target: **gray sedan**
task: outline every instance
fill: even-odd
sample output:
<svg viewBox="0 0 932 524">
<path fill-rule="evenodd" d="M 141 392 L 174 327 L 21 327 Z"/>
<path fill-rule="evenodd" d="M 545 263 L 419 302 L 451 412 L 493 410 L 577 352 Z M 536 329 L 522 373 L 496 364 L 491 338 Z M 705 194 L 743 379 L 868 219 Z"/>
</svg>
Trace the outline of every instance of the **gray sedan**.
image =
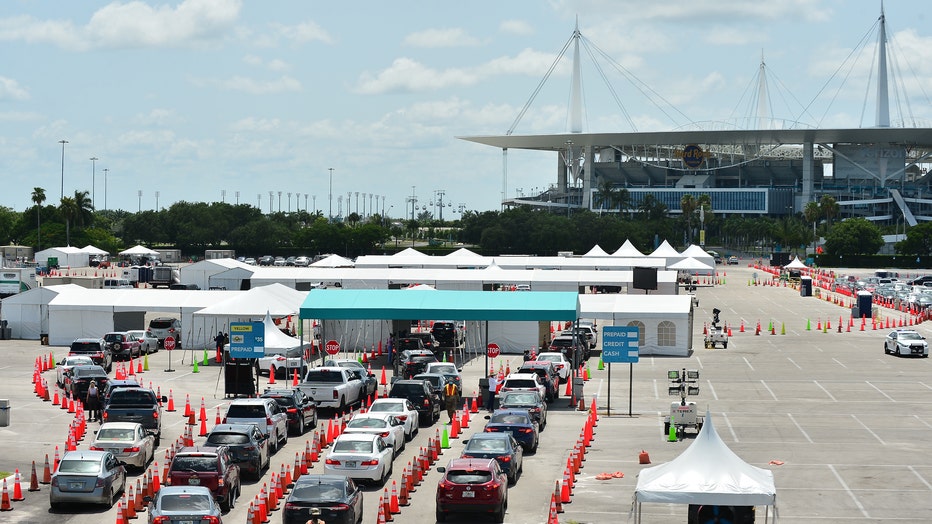
<svg viewBox="0 0 932 524">
<path fill-rule="evenodd" d="M 111 508 L 117 495 L 124 491 L 126 483 L 126 475 L 125 468 L 112 453 L 105 451 L 78 451 L 65 452 L 56 472 L 52 475 L 49 496 L 51 509 L 59 510 L 67 503 L 84 503 L 101 504 Z"/>
<path fill-rule="evenodd" d="M 147 432 L 141 424 L 130 422 L 108 422 L 103 424 L 97 432 L 94 440 L 89 449 L 97 451 L 109 451 L 121 462 L 127 465 L 131 465 L 139 469 L 144 469 L 149 462 L 153 459 L 155 451 L 155 437 Z"/>
<path fill-rule="evenodd" d="M 148 508 L 149 522 L 221 522 L 221 509 L 214 499 L 209 488 L 202 486 L 165 486 L 160 489 L 154 499 L 145 498 L 150 501 Z"/>
</svg>

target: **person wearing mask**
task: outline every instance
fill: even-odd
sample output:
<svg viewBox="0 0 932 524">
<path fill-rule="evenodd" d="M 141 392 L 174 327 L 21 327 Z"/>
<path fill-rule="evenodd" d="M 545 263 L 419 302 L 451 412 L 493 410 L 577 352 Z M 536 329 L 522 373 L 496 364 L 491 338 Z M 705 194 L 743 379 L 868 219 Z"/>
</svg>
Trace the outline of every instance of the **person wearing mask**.
<svg viewBox="0 0 932 524">
<path fill-rule="evenodd" d="M 491 413 L 494 409 L 495 396 L 497 392 L 498 386 L 498 381 L 496 373 L 490 373 L 488 380 L 488 385 L 489 387 L 487 400 L 486 405 L 487 410 Z"/>
<path fill-rule="evenodd" d="M 216 346 L 216 350 L 215 361 L 218 363 L 222 362 L 223 349 L 226 337 L 221 330 L 214 339 Z"/>
<path fill-rule="evenodd" d="M 452 424 L 455 413 L 458 394 L 458 386 L 452 381 L 448 381 L 444 387 L 445 403 L 446 410 L 449 418 L 449 422 Z"/>
<path fill-rule="evenodd" d="M 100 413 L 100 393 L 96 381 L 91 381 L 88 388 L 84 404 L 89 413 L 90 421 L 100 421 L 101 416 Z"/>
</svg>

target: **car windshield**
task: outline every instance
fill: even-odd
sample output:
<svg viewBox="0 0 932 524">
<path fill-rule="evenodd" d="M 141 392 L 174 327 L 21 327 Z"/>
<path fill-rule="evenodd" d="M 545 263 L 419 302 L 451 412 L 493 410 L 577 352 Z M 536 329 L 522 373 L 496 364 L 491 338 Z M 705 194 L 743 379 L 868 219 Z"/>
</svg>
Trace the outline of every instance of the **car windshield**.
<svg viewBox="0 0 932 524">
<path fill-rule="evenodd" d="M 210 433 L 207 438 L 205 444 L 208 445 L 228 445 L 247 444 L 249 443 L 249 439 L 248 435 L 237 433 Z"/>
<path fill-rule="evenodd" d="M 289 407 L 294 406 L 295 403 L 293 397 L 277 396 L 269 397 L 274 399 L 279 406 L 285 407 Z"/>
<path fill-rule="evenodd" d="M 336 502 L 341 500 L 345 497 L 344 484 L 342 481 L 336 482 L 325 482 L 318 481 L 307 483 L 300 483 L 294 487 L 291 496 L 292 500 L 296 500 L 314 502 Z"/>
<path fill-rule="evenodd" d="M 227 417 L 232 418 L 266 418 L 265 406 L 260 404 L 231 404 L 228 408 Z"/>
<path fill-rule="evenodd" d="M 169 512 L 186 512 L 195 513 L 207 511 L 211 510 L 211 496 L 198 494 L 188 494 L 173 494 L 160 497 L 160 507 L 162 511 Z"/>
<path fill-rule="evenodd" d="M 537 360 L 542 360 L 556 362 L 562 362 L 561 354 L 543 354 L 543 353 L 537 356 Z"/>
<path fill-rule="evenodd" d="M 334 445 L 333 451 L 336 453 L 371 453 L 373 450 L 372 446 L 373 442 L 369 441 L 343 440 L 338 440 Z"/>
<path fill-rule="evenodd" d="M 172 460 L 171 467 L 172 471 L 214 472 L 217 468 L 217 460 L 215 456 L 178 455 Z"/>
<path fill-rule="evenodd" d="M 490 482 L 492 479 L 492 474 L 488 471 L 466 470 L 451 470 L 447 472 L 447 481 L 458 484 L 482 484 Z"/>
<path fill-rule="evenodd" d="M 351 420 L 347 423 L 347 428 L 384 428 L 388 426 L 388 424 L 386 420 L 375 418 L 368 417 L 364 418 L 359 418 Z"/>
<path fill-rule="evenodd" d="M 477 451 L 500 452 L 507 451 L 506 443 L 504 439 L 474 438 L 470 440 L 465 448 L 465 451 Z"/>
<path fill-rule="evenodd" d="M 900 339 L 907 340 L 922 340 L 922 337 L 917 333 L 901 333 L 899 337 Z"/>
<path fill-rule="evenodd" d="M 85 474 L 96 474 L 100 472 L 101 464 L 99 460 L 66 459 L 61 461 L 58 467 L 58 472 L 62 473 Z"/>
<path fill-rule="evenodd" d="M 125 429 L 121 428 L 101 428 L 97 434 L 97 440 L 133 442 L 135 438 L 135 430 L 129 428 Z"/>
</svg>

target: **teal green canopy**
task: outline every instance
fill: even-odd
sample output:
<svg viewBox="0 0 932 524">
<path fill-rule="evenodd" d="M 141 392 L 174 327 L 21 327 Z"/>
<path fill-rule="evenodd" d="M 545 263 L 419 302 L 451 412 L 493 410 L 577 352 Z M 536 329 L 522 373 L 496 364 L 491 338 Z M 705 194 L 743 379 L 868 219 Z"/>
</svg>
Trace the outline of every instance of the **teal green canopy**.
<svg viewBox="0 0 932 524">
<path fill-rule="evenodd" d="M 402 289 L 398 290 L 315 289 L 310 291 L 300 309 L 300 319 L 348 319 L 352 320 L 371 319 L 389 320 L 422 319 L 450 319 L 472 321 L 530 321 L 569 320 L 577 318 L 578 304 L 578 294 L 574 292 L 552 292 L 421 290 Z"/>
</svg>

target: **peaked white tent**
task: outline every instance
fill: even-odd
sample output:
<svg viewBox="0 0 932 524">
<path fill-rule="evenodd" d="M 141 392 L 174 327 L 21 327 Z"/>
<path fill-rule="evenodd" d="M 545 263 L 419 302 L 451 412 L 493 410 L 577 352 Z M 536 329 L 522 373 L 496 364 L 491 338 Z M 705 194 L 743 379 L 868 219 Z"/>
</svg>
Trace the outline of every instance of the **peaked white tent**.
<svg viewBox="0 0 932 524">
<path fill-rule="evenodd" d="M 588 252 L 583 255 L 583 257 L 605 257 L 610 256 L 606 251 L 597 244 L 591 248 Z"/>
<path fill-rule="evenodd" d="M 89 257 L 88 253 L 79 248 L 67 246 L 69 247 L 55 247 L 46 249 L 35 253 L 35 260 L 38 265 L 43 266 L 47 265 L 48 258 L 53 257 L 57 257 L 59 267 L 88 267 Z"/>
<path fill-rule="evenodd" d="M 141 245 L 137 245 L 133 247 L 120 252 L 119 253 L 120 255 L 131 256 L 156 256 L 160 254 L 158 252 Z"/>
<path fill-rule="evenodd" d="M 298 338 L 289 336 L 281 331 L 272 318 L 271 314 L 267 312 L 264 318 L 263 322 L 265 326 L 264 341 L 264 346 L 267 354 L 284 354 L 290 349 L 297 348 L 310 349 L 310 341 L 303 342 Z"/>
<path fill-rule="evenodd" d="M 715 265 L 714 257 L 707 252 L 700 246 L 694 244 L 691 245 L 681 253 L 681 256 L 686 257 L 690 257 L 703 263 L 709 266 L 709 269 L 714 269 Z"/>
<path fill-rule="evenodd" d="M 338 267 L 353 267 L 355 263 L 351 260 L 336 254 L 332 254 L 311 264 L 314 267 L 329 267 L 333 268 Z"/>
<path fill-rule="evenodd" d="M 809 269 L 802 261 L 800 261 L 798 257 L 794 257 L 795 259 L 785 266 L 783 266 L 787 269 Z"/>
<path fill-rule="evenodd" d="M 715 429 L 711 415 L 707 412 L 702 429 L 692 444 L 682 453 L 670 462 L 642 470 L 639 475 L 633 502 L 636 522 L 640 522 L 640 504 L 646 502 L 724 506 L 767 506 L 764 523 L 769 521 L 769 507 L 776 505 L 776 492 L 772 472 L 749 464 L 736 455 L 721 439 Z"/>
<path fill-rule="evenodd" d="M 96 247 L 92 245 L 88 245 L 80 249 L 84 252 L 91 256 L 102 255 L 107 255 L 108 252 Z"/>
<path fill-rule="evenodd" d="M 479 259 L 483 259 L 482 255 L 480 255 L 468 249 L 464 248 L 461 248 L 446 255 L 445 254 L 445 258 L 462 258 Z"/>
<path fill-rule="evenodd" d="M 708 272 L 714 268 L 710 265 L 692 257 L 688 257 L 684 259 L 667 266 L 668 269 L 673 270 L 691 272 Z"/>
<path fill-rule="evenodd" d="M 638 250 L 631 242 L 632 241 L 626 239 L 622 246 L 621 246 L 614 252 L 612 254 L 613 257 L 634 257 L 632 258 L 644 257 L 645 255 Z"/>
</svg>

